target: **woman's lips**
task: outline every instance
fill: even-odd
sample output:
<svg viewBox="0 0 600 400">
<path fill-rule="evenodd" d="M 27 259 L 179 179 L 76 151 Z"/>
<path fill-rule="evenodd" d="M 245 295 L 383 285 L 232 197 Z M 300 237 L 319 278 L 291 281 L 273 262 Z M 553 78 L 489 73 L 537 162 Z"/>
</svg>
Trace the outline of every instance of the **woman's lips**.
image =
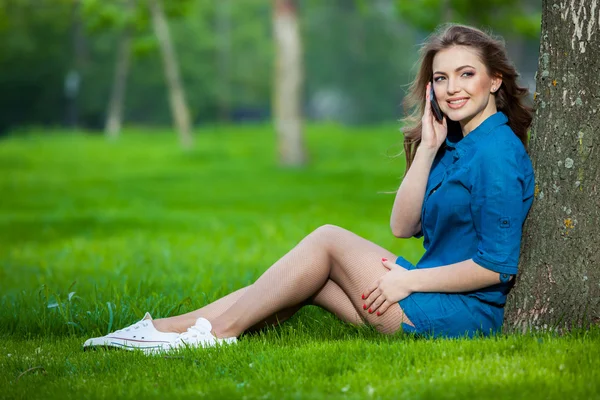
<svg viewBox="0 0 600 400">
<path fill-rule="evenodd" d="M 452 109 L 459 109 L 463 107 L 468 101 L 470 99 L 461 99 L 461 101 L 453 103 L 447 101 L 448 107 Z"/>
</svg>

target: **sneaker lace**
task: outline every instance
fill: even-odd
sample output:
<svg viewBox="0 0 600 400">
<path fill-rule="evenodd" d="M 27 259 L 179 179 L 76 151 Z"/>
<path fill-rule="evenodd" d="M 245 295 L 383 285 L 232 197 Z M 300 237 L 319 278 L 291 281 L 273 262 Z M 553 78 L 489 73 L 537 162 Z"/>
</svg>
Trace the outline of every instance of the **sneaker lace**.
<svg viewBox="0 0 600 400">
<path fill-rule="evenodd" d="M 195 326 L 196 325 L 189 327 L 186 332 L 180 334 L 176 341 L 177 344 L 186 343 L 191 339 L 195 339 L 199 337 L 204 338 L 208 338 L 210 337 L 207 333 L 206 331 L 199 329 Z"/>
</svg>

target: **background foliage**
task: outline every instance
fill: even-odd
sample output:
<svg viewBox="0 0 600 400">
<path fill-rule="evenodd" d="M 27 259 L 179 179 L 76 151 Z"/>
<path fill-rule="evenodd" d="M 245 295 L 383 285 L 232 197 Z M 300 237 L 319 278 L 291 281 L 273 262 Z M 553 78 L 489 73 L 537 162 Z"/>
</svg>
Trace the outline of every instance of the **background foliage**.
<svg viewBox="0 0 600 400">
<path fill-rule="evenodd" d="M 133 29 L 133 58 L 126 96 L 125 123 L 140 125 L 169 124 L 171 120 L 158 46 L 152 30 L 146 0 L 135 0 L 133 13 L 127 12 L 127 0 L 0 0 L 0 93 L 0 132 L 23 125 L 57 126 L 67 124 L 69 100 L 65 93 L 65 78 L 75 70 L 80 78 L 79 92 L 75 100 L 79 126 L 102 130 L 114 71 L 117 44 L 125 26 Z M 320 1 L 299 0 L 299 9 L 304 48 L 306 78 L 304 95 L 305 113 L 310 118 L 361 124 L 397 120 L 401 115 L 400 105 L 405 87 L 411 79 L 418 45 L 447 14 L 451 21 L 470 23 L 505 35 L 512 56 L 523 75 L 524 84 L 531 86 L 536 67 L 540 16 L 540 0 L 491 2 L 471 0 L 421 0 L 410 2 L 386 0 L 363 1 L 345 0 Z M 271 2 L 266 0 L 178 0 L 165 3 L 174 42 L 193 120 L 196 125 L 220 120 L 249 121 L 269 119 L 272 88 L 273 50 L 271 27 Z"/>
</svg>

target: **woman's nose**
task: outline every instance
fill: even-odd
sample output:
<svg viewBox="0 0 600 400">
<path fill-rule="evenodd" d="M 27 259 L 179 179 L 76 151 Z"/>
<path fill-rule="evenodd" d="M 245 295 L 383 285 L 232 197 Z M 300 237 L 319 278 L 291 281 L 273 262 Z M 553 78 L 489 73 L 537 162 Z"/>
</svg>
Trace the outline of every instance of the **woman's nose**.
<svg viewBox="0 0 600 400">
<path fill-rule="evenodd" d="M 450 95 L 455 93 L 459 91 L 460 90 L 458 86 L 456 81 L 452 79 L 448 79 L 447 91 Z"/>
</svg>

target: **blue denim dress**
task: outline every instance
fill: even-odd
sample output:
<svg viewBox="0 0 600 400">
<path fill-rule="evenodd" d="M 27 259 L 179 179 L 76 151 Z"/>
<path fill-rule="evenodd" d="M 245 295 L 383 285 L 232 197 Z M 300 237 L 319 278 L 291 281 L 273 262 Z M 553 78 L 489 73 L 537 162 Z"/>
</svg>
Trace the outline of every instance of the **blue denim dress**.
<svg viewBox="0 0 600 400">
<path fill-rule="evenodd" d="M 402 324 L 404 331 L 432 337 L 442 336 L 449 337 L 487 335 L 499 331 L 503 322 L 506 297 L 513 284 L 509 276 L 517 274 L 523 224 L 533 203 L 535 182 L 532 163 L 522 143 L 507 124 L 507 116 L 501 111 L 489 117 L 466 136 L 450 133 L 435 157 L 429 176 L 422 209 L 421 222 L 422 229 L 415 237 L 424 237 L 425 253 L 415 266 L 402 257 L 397 257 L 396 264 L 408 269 L 440 267 L 471 259 L 477 264 L 500 274 L 500 283 L 476 291 L 460 293 L 414 293 L 398 303 L 415 326 Z"/>
</svg>

